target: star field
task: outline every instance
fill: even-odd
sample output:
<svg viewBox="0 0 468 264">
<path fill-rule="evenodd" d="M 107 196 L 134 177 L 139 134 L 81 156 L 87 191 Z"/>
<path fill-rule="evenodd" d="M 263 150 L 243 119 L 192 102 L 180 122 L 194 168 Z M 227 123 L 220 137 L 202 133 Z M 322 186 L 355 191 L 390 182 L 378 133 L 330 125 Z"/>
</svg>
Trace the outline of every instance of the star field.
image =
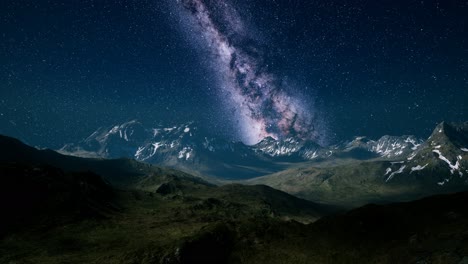
<svg viewBox="0 0 468 264">
<path fill-rule="evenodd" d="M 283 101 L 272 112 L 265 107 L 255 111 L 256 102 L 251 96 L 235 102 L 247 102 L 250 106 L 244 115 L 235 113 L 241 108 L 226 111 L 227 102 L 234 102 L 230 96 L 221 100 L 219 95 L 224 86 L 237 84 L 219 73 L 219 63 L 213 60 L 213 50 L 197 34 L 204 31 L 188 22 L 190 14 L 185 17 L 178 1 L 111 1 L 7 1 L 0 4 L 1 31 L 0 58 L 0 133 L 17 137 L 33 145 L 57 148 L 68 142 L 77 142 L 99 127 L 138 118 L 147 124 L 164 123 L 172 124 L 194 120 L 221 135 L 237 140 L 245 140 L 245 134 L 286 136 L 292 131 L 308 137 L 304 130 L 312 126 L 319 131 L 310 138 L 317 139 L 320 133 L 326 134 L 328 144 L 359 135 L 378 137 L 385 134 L 412 134 L 422 137 L 428 136 L 435 123 L 442 121 L 466 121 L 468 117 L 468 3 L 464 1 L 325 1 L 233 1 L 194 1 L 204 4 L 225 3 L 235 10 L 243 29 L 228 32 L 230 20 L 216 8 L 212 10 L 215 27 L 232 39 L 232 32 L 246 37 L 241 40 L 254 39 L 257 52 L 254 63 L 249 64 L 258 75 L 252 80 L 260 80 L 258 76 L 274 76 L 275 95 L 286 95 L 301 101 L 304 122 L 300 129 L 291 130 L 290 104 Z M 247 132 L 253 123 L 261 124 L 258 131 Z M 235 49 L 245 55 L 245 44 L 238 44 Z M 242 123 L 246 118 L 252 121 Z"/>
</svg>

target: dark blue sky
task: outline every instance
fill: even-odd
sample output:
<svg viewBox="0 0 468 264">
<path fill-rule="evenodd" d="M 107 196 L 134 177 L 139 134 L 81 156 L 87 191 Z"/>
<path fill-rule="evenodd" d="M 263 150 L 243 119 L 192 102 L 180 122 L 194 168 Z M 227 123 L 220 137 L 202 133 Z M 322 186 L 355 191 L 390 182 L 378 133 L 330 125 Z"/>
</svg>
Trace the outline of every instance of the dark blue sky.
<svg viewBox="0 0 468 264">
<path fill-rule="evenodd" d="M 228 132 L 234 125 L 218 114 L 222 107 L 216 97 L 217 82 L 199 41 L 185 31 L 184 20 L 169 1 L 104 1 L 3 1 L 0 5 L 1 30 L 0 41 L 0 133 L 20 138 L 33 145 L 56 148 L 66 143 L 80 140 L 100 126 L 106 126 L 137 118 L 148 124 L 165 123 L 171 124 L 194 120 L 228 137 L 237 138 Z M 270 71 L 294 86 L 298 93 L 315 100 L 314 110 L 326 120 L 330 142 L 347 139 L 355 135 L 378 137 L 385 134 L 427 136 L 438 121 L 468 121 L 468 3 L 464 1 L 317 1 L 243 1 L 229 1 L 237 10 L 253 35 L 257 35 L 265 52 L 265 59 Z"/>
</svg>

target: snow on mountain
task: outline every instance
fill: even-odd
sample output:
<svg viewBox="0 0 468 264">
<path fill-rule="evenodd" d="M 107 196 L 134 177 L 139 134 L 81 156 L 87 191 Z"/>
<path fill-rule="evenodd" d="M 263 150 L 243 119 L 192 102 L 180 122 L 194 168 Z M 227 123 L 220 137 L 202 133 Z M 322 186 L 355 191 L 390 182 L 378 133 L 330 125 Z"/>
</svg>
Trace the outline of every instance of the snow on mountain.
<svg viewBox="0 0 468 264">
<path fill-rule="evenodd" d="M 271 157 L 292 157 L 292 156 L 306 160 L 312 160 L 318 157 L 318 153 L 323 149 L 319 145 L 313 142 L 309 141 L 299 140 L 291 137 L 284 140 L 276 140 L 270 137 L 268 137 L 251 147 L 255 152 L 260 153 L 267 155 Z"/>
<path fill-rule="evenodd" d="M 126 157 L 146 162 L 214 174 L 219 173 L 228 174 L 234 177 L 248 171 L 245 175 L 258 176 L 284 168 L 277 164 L 296 162 L 312 161 L 316 162 L 333 161 L 337 159 L 356 160 L 374 160 L 389 161 L 389 167 L 383 172 L 386 182 L 391 182 L 408 175 L 417 176 L 439 168 L 446 170 L 448 179 L 455 176 L 462 177 L 468 174 L 468 124 L 454 125 L 443 123 L 438 125 L 431 136 L 425 141 L 418 139 L 413 136 L 384 136 L 376 140 L 363 137 L 356 137 L 351 141 L 327 147 L 323 147 L 313 142 L 292 138 L 278 140 L 268 137 L 264 139 L 255 145 L 249 146 L 239 142 L 228 141 L 218 137 L 212 136 L 200 130 L 196 124 L 192 122 L 175 126 L 155 126 L 150 128 L 146 127 L 138 121 L 134 120 L 122 124 L 98 129 L 87 138 L 76 144 L 68 144 L 61 149 L 61 153 L 83 156 L 114 158 Z M 437 182 L 442 182 L 447 183 L 444 178 Z"/>
<path fill-rule="evenodd" d="M 370 140 L 365 137 L 357 137 L 346 145 L 346 149 L 360 148 L 379 155 L 380 157 L 387 158 L 394 158 L 409 154 L 411 152 L 418 149 L 422 145 L 423 141 L 412 136 L 384 136 L 379 139 L 375 141 L 374 140 Z"/>
<path fill-rule="evenodd" d="M 288 138 L 284 140 L 276 140 L 270 137 L 264 139 L 253 147 L 256 152 L 265 154 L 271 157 L 294 157 L 301 158 L 305 160 L 312 160 L 320 158 L 341 157 L 348 155 L 348 156 L 356 158 L 363 155 L 363 159 L 376 158 L 393 159 L 407 155 L 420 147 L 423 141 L 412 136 L 403 136 L 399 137 L 393 136 L 384 136 L 377 140 L 372 140 L 365 137 L 357 137 L 352 141 L 339 144 L 328 147 L 322 147 L 313 142 L 300 140 L 293 138 Z"/>
<path fill-rule="evenodd" d="M 293 137 L 282 140 L 278 140 L 268 137 L 255 145 L 248 146 L 238 142 L 232 142 L 204 134 L 193 122 L 175 126 L 158 126 L 151 128 L 145 128 L 137 119 L 123 124 L 98 129 L 87 138 L 77 144 L 69 144 L 63 147 L 60 151 L 64 153 L 79 155 L 81 153 L 92 153 L 97 157 L 111 158 L 128 157 L 143 161 L 155 163 L 170 160 L 179 160 L 185 162 L 194 161 L 202 153 L 210 152 L 219 155 L 236 159 L 241 158 L 259 158 L 287 159 L 291 161 L 303 161 L 344 156 L 357 156 L 358 150 L 360 155 L 364 153 L 366 158 L 384 158 L 393 159 L 405 155 L 417 149 L 423 142 L 412 136 L 395 137 L 391 136 L 385 136 L 377 140 L 371 140 L 364 137 L 357 137 L 352 141 L 328 147 L 322 147 L 314 142 L 297 139 Z"/>
<path fill-rule="evenodd" d="M 443 122 L 436 127 L 430 137 L 408 156 L 406 160 L 400 162 L 406 166 L 402 172 L 403 174 L 407 172 L 411 174 L 422 175 L 426 175 L 431 174 L 439 181 L 435 182 L 440 186 L 445 186 L 450 183 L 456 184 L 461 181 L 466 183 L 468 179 L 464 177 L 468 174 L 468 153 L 462 149 L 468 144 L 468 123 L 455 124 L 451 124 Z M 391 164 L 384 176 L 388 175 L 388 170 L 395 170 L 395 165 Z M 415 146 L 420 143 L 415 142 Z M 401 176 L 406 178 L 406 175 Z"/>
<path fill-rule="evenodd" d="M 197 151 L 207 150 L 213 152 L 219 149 L 229 149 L 230 142 L 210 140 L 199 136 L 197 126 L 192 123 L 188 123 L 177 126 L 159 126 L 151 128 L 146 128 L 139 122 L 134 120 L 123 124 L 105 128 L 100 128 L 83 141 L 77 144 L 68 144 L 61 149 L 62 152 L 75 153 L 83 151 L 96 153 L 98 156 L 108 158 L 125 157 L 134 158 L 138 160 L 151 162 L 169 158 L 173 158 L 182 159 L 186 161 L 193 159 L 194 155 Z"/>
<path fill-rule="evenodd" d="M 402 165 L 404 166 L 401 166 L 398 170 L 391 173 L 385 181 L 387 182 L 393 178 L 394 176 L 394 175 L 403 173 L 403 172 L 406 167 L 406 165 Z M 389 171 L 387 168 L 387 172 Z"/>
</svg>

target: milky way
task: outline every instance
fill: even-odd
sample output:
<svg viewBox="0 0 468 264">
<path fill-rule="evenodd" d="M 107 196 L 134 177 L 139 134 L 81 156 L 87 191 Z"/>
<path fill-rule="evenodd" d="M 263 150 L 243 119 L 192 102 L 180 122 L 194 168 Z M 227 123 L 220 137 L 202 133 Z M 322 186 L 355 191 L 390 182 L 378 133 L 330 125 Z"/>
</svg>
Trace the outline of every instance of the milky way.
<svg viewBox="0 0 468 264">
<path fill-rule="evenodd" d="M 323 145 L 325 141 L 324 125 L 310 100 L 306 101 L 300 94 L 290 87 L 279 77 L 268 70 L 268 61 L 266 61 L 265 50 L 251 35 L 248 28 L 242 20 L 237 10 L 228 1 L 202 0 L 181 0 L 177 3 L 185 10 L 181 15 L 190 16 L 194 22 L 191 26 L 197 28 L 207 47 L 212 54 L 213 64 L 219 78 L 219 94 L 224 104 L 233 110 L 234 120 L 238 125 L 241 139 L 248 144 L 253 144 L 268 136 L 278 139 L 283 139 L 292 136 L 306 140 L 312 140 Z"/>
</svg>

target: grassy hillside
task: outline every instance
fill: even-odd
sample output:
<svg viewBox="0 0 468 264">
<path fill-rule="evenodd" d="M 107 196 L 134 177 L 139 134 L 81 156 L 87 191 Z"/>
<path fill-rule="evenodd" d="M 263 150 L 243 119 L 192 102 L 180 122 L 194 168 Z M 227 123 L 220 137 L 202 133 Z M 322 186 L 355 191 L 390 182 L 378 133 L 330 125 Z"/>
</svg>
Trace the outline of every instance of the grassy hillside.
<svg viewBox="0 0 468 264">
<path fill-rule="evenodd" d="M 468 210 L 466 206 L 468 199 L 468 192 L 436 196 L 413 202 L 384 205 L 370 205 L 338 215 L 325 217 L 314 223 L 306 226 L 292 223 L 273 225 L 270 229 L 275 231 L 268 235 L 266 239 L 254 247 L 242 250 L 239 255 L 246 256 L 243 263 L 434 263 L 449 263 L 460 264 L 468 262 Z"/>
<path fill-rule="evenodd" d="M 49 151 L 40 151 L 13 141 L 7 143 L 15 149 L 2 148 L 0 159 L 0 210 L 2 214 L 0 229 L 0 263 L 209 263 L 445 263 L 463 263 L 468 260 L 468 192 L 434 197 L 414 202 L 385 205 L 370 205 L 344 213 L 332 215 L 334 208 L 304 200 L 263 185 L 248 186 L 237 184 L 217 186 L 182 172 L 160 168 L 128 160 L 102 160 L 71 158 Z M 361 180 L 349 180 L 349 186 L 374 186 L 364 173 L 384 168 L 386 164 L 382 163 L 380 168 L 363 164 L 347 172 Z M 315 175 L 309 185 L 324 186 L 334 178 L 313 169 L 307 173 Z M 330 184 L 328 188 L 343 200 L 354 195 L 349 189 Z M 102 178 L 96 172 L 102 172 L 106 178 Z"/>
<path fill-rule="evenodd" d="M 337 204 L 351 208 L 372 202 L 381 203 L 400 201 L 408 201 L 430 195 L 468 190 L 468 152 L 462 150 L 468 146 L 468 123 L 456 124 L 441 123 L 436 128 L 428 140 L 406 157 L 395 160 L 371 160 L 322 166 L 316 164 L 290 169 L 266 176 L 243 181 L 247 184 L 264 184 L 308 200 L 332 204 Z"/>
<path fill-rule="evenodd" d="M 2 190 L 2 199 L 1 210 L 5 216 L 13 216 L 1 226 L 5 227 L 0 245 L 0 264 L 15 261 L 22 263 L 176 263 L 195 258 L 203 258 L 204 262 L 213 259 L 214 263 L 227 259 L 239 237 L 238 229 L 244 223 L 267 222 L 282 222 L 292 219 L 305 222 L 315 221 L 326 212 L 326 208 L 308 201 L 302 200 L 265 186 L 249 186 L 233 185 L 218 187 L 206 183 L 168 176 L 165 183 L 150 191 L 137 189 L 113 190 L 95 174 L 68 174 L 58 169 L 49 167 L 45 168 L 20 164 L 9 164 L 2 167 L 1 177 L 9 187 Z"/>
<path fill-rule="evenodd" d="M 305 200 L 288 199 L 287 195 L 263 186 L 252 186 L 248 189 L 238 185 L 222 187 L 186 185 L 177 182 L 174 188 L 166 188 L 164 183 L 155 191 L 125 190 L 113 191 L 112 200 L 116 205 L 104 210 L 94 210 L 92 214 L 78 214 L 68 206 L 55 208 L 48 212 L 49 217 L 28 213 L 28 222 L 8 231 L 0 240 L 0 263 L 314 263 L 459 263 L 468 253 L 468 193 L 464 193 L 434 197 L 414 202 L 380 206 L 370 205 L 342 214 L 325 217 L 311 224 L 288 220 L 296 216 L 300 220 L 311 212 L 312 208 Z M 198 194 L 197 188 L 207 190 Z M 16 209 L 29 209 L 28 205 Z"/>
<path fill-rule="evenodd" d="M 241 182 L 247 184 L 264 184 L 308 200 L 329 204 L 333 204 L 351 208 L 364 205 L 368 203 L 382 203 L 412 200 L 435 194 L 456 192 L 468 189 L 467 177 L 453 176 L 447 168 L 445 163 L 434 157 L 430 152 L 431 157 L 423 171 L 410 171 L 411 166 L 417 165 L 406 165 L 407 170 L 397 175 L 388 182 L 389 175 L 386 171 L 389 167 L 396 171 L 403 165 L 387 161 L 369 161 L 332 167 L 312 167 L 291 169 L 262 177 L 252 179 Z M 436 184 L 449 176 L 451 181 L 443 185 Z"/>
</svg>

